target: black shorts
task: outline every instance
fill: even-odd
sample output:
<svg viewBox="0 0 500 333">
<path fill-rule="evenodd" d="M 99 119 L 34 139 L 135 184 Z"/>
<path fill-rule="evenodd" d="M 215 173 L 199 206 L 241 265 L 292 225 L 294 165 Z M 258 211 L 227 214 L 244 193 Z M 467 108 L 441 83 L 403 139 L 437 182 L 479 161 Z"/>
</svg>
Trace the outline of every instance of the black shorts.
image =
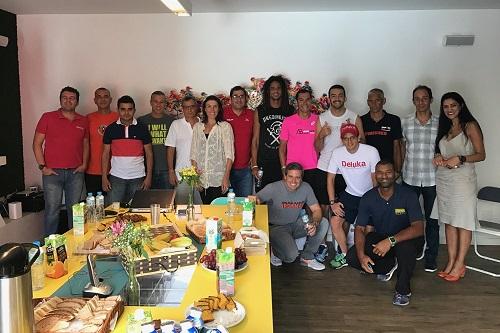
<svg viewBox="0 0 500 333">
<path fill-rule="evenodd" d="M 319 169 L 309 169 L 304 171 L 303 181 L 308 183 L 312 188 L 317 200 L 320 205 L 328 205 L 329 203 L 328 196 L 326 188 L 326 178 L 322 177 L 323 171 Z"/>
<path fill-rule="evenodd" d="M 315 194 L 318 201 L 321 205 L 329 205 L 329 201 L 327 189 L 327 178 L 328 172 L 318 169 L 314 169 L 316 170 L 314 179 L 309 183 L 313 189 Z M 345 192 L 346 184 L 342 175 L 340 174 L 336 174 L 334 183 L 335 187 L 335 195 L 338 197 L 340 193 Z M 304 181 L 306 176 L 304 175 Z"/>
<path fill-rule="evenodd" d="M 358 214 L 358 209 L 361 197 L 354 196 L 344 191 L 344 192 L 340 193 L 339 198 L 339 202 L 343 204 L 344 216 L 345 221 L 349 223 L 350 224 L 354 224 L 355 221 Z"/>
</svg>

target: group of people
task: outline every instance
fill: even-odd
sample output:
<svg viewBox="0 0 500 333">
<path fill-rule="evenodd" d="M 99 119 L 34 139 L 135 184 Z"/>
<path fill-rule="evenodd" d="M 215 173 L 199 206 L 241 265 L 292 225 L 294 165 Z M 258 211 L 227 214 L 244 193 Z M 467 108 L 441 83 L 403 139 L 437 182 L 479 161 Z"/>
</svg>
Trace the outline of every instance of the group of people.
<svg viewBox="0 0 500 333">
<path fill-rule="evenodd" d="M 465 260 L 476 218 L 476 181 L 474 163 L 484 160 L 485 153 L 481 129 L 459 94 L 452 92 L 442 96 L 439 117 L 431 112 L 432 90 L 426 86 L 416 86 L 412 95 L 415 112 L 402 119 L 384 110 L 385 99 L 383 90 L 376 88 L 369 91 L 367 101 L 369 111 L 361 116 L 346 108 L 346 91 L 342 85 L 333 85 L 328 92 L 330 109 L 319 115 L 312 112 L 313 91 L 304 88 L 296 93 L 297 109 L 290 105 L 285 79 L 277 74 L 264 83 L 262 104 L 254 111 L 246 107 L 247 93 L 242 86 L 234 86 L 230 92 L 230 105 L 225 108 L 215 95 L 208 96 L 199 107 L 195 98 L 188 95 L 182 101 L 183 118 L 177 118 L 166 113 L 166 96 L 158 90 L 150 94 L 151 113 L 135 119 L 135 101 L 129 95 L 118 98 L 117 113 L 111 110 L 112 96 L 107 88 L 98 88 L 93 98 L 98 110 L 85 116 L 75 113 L 80 98 L 78 91 L 70 86 L 60 92 L 60 109 L 43 114 L 36 128 L 32 147 L 42 175 L 45 194 L 45 234 L 56 233 L 63 191 L 71 228 L 71 205 L 79 201 L 84 185 L 88 192 L 107 191 L 107 202 L 128 202 L 137 189 L 176 188 L 178 200 L 185 200 L 190 189 L 180 181 L 179 169 L 195 166 L 201 175 L 199 193 L 194 202 L 208 204 L 232 188 L 238 197 L 244 197 L 256 192 L 257 200 L 268 205 L 273 264 L 292 263 L 299 257 L 302 264 L 316 270 L 323 270 L 327 247 L 323 245 L 329 226 L 338 245 L 330 265 L 337 269 L 349 265 L 388 281 L 395 271 L 398 278 L 393 304 L 407 305 L 411 294 L 410 281 L 416 260 L 425 245 L 425 271 L 436 272 L 439 240 L 438 218 L 445 223 L 449 262 L 438 275 L 449 281 L 457 281 L 465 272 Z M 348 248 L 346 232 L 355 223 L 354 246 Z M 307 237 L 303 251 L 299 251 L 295 239 Z M 302 221 L 303 209 L 310 218 L 306 228 Z M 418 202 L 421 195 L 423 200 L 424 217 Z"/>
</svg>

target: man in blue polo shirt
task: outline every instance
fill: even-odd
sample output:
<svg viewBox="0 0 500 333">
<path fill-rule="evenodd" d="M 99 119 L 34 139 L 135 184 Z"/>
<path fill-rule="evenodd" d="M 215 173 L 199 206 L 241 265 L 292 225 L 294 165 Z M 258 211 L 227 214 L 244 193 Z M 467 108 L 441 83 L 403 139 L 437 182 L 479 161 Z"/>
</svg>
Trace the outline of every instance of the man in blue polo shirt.
<svg viewBox="0 0 500 333">
<path fill-rule="evenodd" d="M 122 96 L 118 101 L 118 108 L 119 118 L 116 122 L 109 125 L 106 129 L 103 137 L 102 174 L 102 189 L 109 192 L 110 202 L 129 202 L 133 197 L 137 189 L 145 190 L 151 188 L 153 164 L 152 139 L 146 126 L 141 124 L 134 118 L 135 110 L 135 101 L 129 96 Z M 108 176 L 109 164 L 111 164 L 111 169 Z"/>
<path fill-rule="evenodd" d="M 396 291 L 393 300 L 394 305 L 403 306 L 408 305 L 411 296 L 410 281 L 416 262 L 417 257 L 422 248 L 424 242 L 423 235 L 423 218 L 417 196 L 412 190 L 395 183 L 395 171 L 394 166 L 390 161 L 382 160 L 376 164 L 375 176 L 378 186 L 365 193 L 361 199 L 359 206 L 355 232 L 355 246 L 348 250 L 347 259 L 348 265 L 366 272 L 378 274 L 381 280 L 388 281 L 395 270 L 397 275 Z"/>
</svg>

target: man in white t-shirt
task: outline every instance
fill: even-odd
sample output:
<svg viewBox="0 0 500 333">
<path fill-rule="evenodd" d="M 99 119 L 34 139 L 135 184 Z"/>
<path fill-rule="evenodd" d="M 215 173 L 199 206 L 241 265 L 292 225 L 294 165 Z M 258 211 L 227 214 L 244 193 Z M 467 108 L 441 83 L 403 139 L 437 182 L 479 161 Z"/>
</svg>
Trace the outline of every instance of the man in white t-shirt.
<svg viewBox="0 0 500 333">
<path fill-rule="evenodd" d="M 346 234 L 349 224 L 353 224 L 357 216 L 359 203 L 362 196 L 375 185 L 375 169 L 376 165 L 380 159 L 378 151 L 373 147 L 359 142 L 359 130 L 354 124 L 346 123 L 341 126 L 340 136 L 344 145 L 334 150 L 328 167 L 327 186 L 327 190 L 330 202 L 330 207 L 334 215 L 331 217 L 330 222 L 333 234 L 341 250 L 330 263 L 333 268 L 338 269 L 347 266 L 347 262 L 345 258 L 348 249 L 347 247 Z M 346 187 L 345 191 L 341 192 L 337 198 L 335 195 L 335 176 L 341 173 L 346 183 Z"/>
<path fill-rule="evenodd" d="M 190 155 L 190 151 L 193 132 L 192 128 L 199 120 L 197 116 L 198 106 L 196 99 L 193 96 L 189 95 L 182 99 L 182 112 L 185 116 L 174 121 L 171 125 L 165 141 L 165 146 L 167 146 L 167 156 L 166 156 L 169 178 L 169 183 L 176 188 L 176 193 L 175 202 L 178 204 L 187 204 L 188 200 L 188 194 L 190 189 L 188 185 L 184 183 L 180 183 L 180 177 L 179 172 L 180 170 L 191 166 Z M 201 204 L 201 198 L 198 191 L 194 191 L 194 203 Z"/>
<path fill-rule="evenodd" d="M 317 198 L 326 216 L 326 212 L 328 208 L 328 200 L 326 184 L 328 167 L 333 151 L 337 148 L 343 145 L 340 135 L 340 129 L 342 124 L 347 123 L 355 124 L 360 134 L 360 140 L 364 143 L 364 136 L 362 122 L 359 115 L 345 107 L 346 97 L 345 89 L 342 85 L 336 84 L 330 87 L 328 94 L 330 105 L 330 109 L 319 116 L 319 120 L 316 124 L 314 147 L 319 154 L 317 165 L 317 179 L 316 183 L 322 185 L 322 188 L 316 190 L 317 194 Z M 335 179 L 335 190 L 339 193 L 345 189 L 345 183 L 342 175 L 338 175 Z"/>
</svg>

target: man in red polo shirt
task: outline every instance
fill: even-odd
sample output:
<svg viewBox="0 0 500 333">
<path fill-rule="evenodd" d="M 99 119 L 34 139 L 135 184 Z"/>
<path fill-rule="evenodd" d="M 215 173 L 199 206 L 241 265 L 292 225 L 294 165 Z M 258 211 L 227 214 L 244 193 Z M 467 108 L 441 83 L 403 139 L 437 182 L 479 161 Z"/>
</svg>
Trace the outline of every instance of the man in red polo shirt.
<svg viewBox="0 0 500 333">
<path fill-rule="evenodd" d="M 251 149 L 251 144 L 253 133 L 253 120 L 254 116 L 252 111 L 246 107 L 247 95 L 245 89 L 240 86 L 235 86 L 230 90 L 231 105 L 225 108 L 223 112 L 223 117 L 225 121 L 229 122 L 232 127 L 234 135 L 234 141 L 235 157 L 230 174 L 230 181 L 231 185 L 237 197 L 245 197 L 252 194 L 253 179 L 250 167 Z"/>
<path fill-rule="evenodd" d="M 38 122 L 33 141 L 33 149 L 38 166 L 42 173 L 45 204 L 45 235 L 57 233 L 59 221 L 59 212 L 62 201 L 63 191 L 68 217 L 68 227 L 72 229 L 72 205 L 80 201 L 84 182 L 84 173 L 87 166 L 89 154 L 89 134 L 87 118 L 75 112 L 76 107 L 79 101 L 79 92 L 73 87 L 64 87 L 60 93 L 60 102 L 61 108 L 55 111 L 44 113 Z"/>
</svg>

